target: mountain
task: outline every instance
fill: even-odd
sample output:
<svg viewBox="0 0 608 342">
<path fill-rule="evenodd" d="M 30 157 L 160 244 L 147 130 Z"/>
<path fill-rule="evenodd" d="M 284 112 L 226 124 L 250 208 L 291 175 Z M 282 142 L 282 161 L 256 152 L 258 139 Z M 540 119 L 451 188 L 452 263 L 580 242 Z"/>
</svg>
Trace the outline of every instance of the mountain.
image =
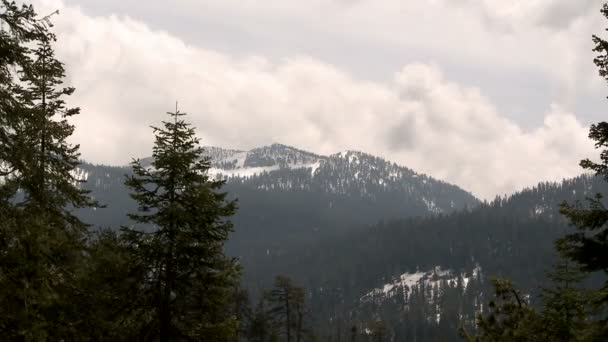
<svg viewBox="0 0 608 342">
<path fill-rule="evenodd" d="M 377 157 L 362 152 L 348 151 L 328 156 L 323 156 L 279 144 L 274 144 L 246 151 L 208 147 L 204 149 L 213 166 L 209 171 L 210 176 L 227 180 L 226 190 L 233 196 L 240 199 L 241 208 L 245 210 L 260 201 L 258 197 L 287 197 L 287 204 L 283 200 L 279 206 L 287 210 L 301 210 L 302 205 L 315 207 L 313 211 L 307 210 L 307 214 L 316 214 L 319 218 L 346 223 L 357 222 L 362 224 L 373 223 L 379 220 L 450 212 L 466 207 L 472 207 L 480 203 L 473 195 L 455 186 L 435 179 Z M 84 187 L 92 191 L 93 197 L 110 206 L 98 212 L 83 214 L 98 225 L 127 224 L 124 213 L 134 208 L 123 185 L 124 175 L 131 171 L 128 166 L 113 166 L 95 165 L 83 163 L 80 171 L 86 180 Z M 151 158 L 141 159 L 143 166 L 150 166 Z"/>
<path fill-rule="evenodd" d="M 255 288 L 266 287 L 281 267 L 282 261 L 295 251 L 331 237 L 355 231 L 383 219 L 393 219 L 449 213 L 463 208 L 476 206 L 480 203 L 474 196 L 458 187 L 432 178 L 383 159 L 361 152 L 349 151 L 323 156 L 279 144 L 275 144 L 246 151 L 210 147 L 204 148 L 212 164 L 210 176 L 227 180 L 224 190 L 233 198 L 237 198 L 239 209 L 233 220 L 235 229 L 227 246 L 228 254 L 240 257 L 246 271 L 246 281 Z M 116 227 L 129 224 L 126 214 L 137 210 L 123 184 L 124 178 L 130 171 L 129 167 L 95 165 L 81 164 L 81 171 L 87 180 L 85 186 L 100 203 L 107 204 L 107 208 L 82 210 L 80 214 L 86 222 L 90 222 L 99 227 Z M 141 160 L 143 166 L 151 166 L 151 158 Z"/>
<path fill-rule="evenodd" d="M 352 151 L 342 152 L 328 156 L 322 156 L 280 144 L 275 144 L 247 151 L 230 150 L 213 147 L 205 148 L 211 159 L 213 167 L 209 174 L 225 178 L 229 181 L 255 185 L 260 190 L 303 191 L 341 195 L 379 201 L 389 193 L 397 197 L 401 211 L 394 213 L 394 217 L 403 217 L 412 214 L 420 214 L 450 212 L 465 206 L 475 206 L 478 202 L 474 196 L 457 187 L 422 174 L 418 174 L 412 170 L 362 152 Z M 409 213 L 404 216 L 402 209 Z"/>
</svg>

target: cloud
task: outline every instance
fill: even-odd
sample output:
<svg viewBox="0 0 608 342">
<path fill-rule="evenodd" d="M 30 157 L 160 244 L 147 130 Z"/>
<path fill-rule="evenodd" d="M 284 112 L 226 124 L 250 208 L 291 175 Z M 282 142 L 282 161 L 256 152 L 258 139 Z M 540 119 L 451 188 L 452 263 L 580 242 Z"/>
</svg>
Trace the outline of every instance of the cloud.
<svg viewBox="0 0 608 342">
<path fill-rule="evenodd" d="M 588 16 L 593 9 L 600 10 L 603 0 L 579 0 L 575 1 L 567 0 L 515 0 L 511 1 L 491 0 L 482 0 L 480 1 L 468 0 L 461 1 L 482 11 L 486 19 L 486 23 L 490 25 L 495 25 L 512 30 L 522 29 L 522 25 L 527 27 L 532 26 L 544 26 L 551 29 L 560 30 L 567 30 L 573 22 L 582 17 Z"/>
<path fill-rule="evenodd" d="M 587 138 L 587 129 L 572 114 L 553 104 L 546 114 L 543 125 L 528 132 L 500 114 L 492 104 L 476 89 L 459 85 L 444 79 L 436 66 L 418 64 L 406 66 L 397 76 L 397 88 L 400 92 L 400 104 L 412 124 L 404 133 L 416 132 L 416 142 L 414 146 L 407 140 L 399 147 L 393 134 L 387 134 L 387 144 L 395 155 L 422 169 L 458 184 L 464 184 L 476 194 L 484 198 L 499 194 L 509 193 L 516 189 L 534 184 L 541 180 L 557 180 L 580 173 L 577 160 L 593 154 L 592 144 Z"/>
<path fill-rule="evenodd" d="M 347 149 L 357 149 L 380 155 L 406 166 L 459 185 L 486 199 L 546 180 L 557 180 L 579 174 L 578 159 L 593 155 L 593 147 L 586 137 L 588 131 L 566 107 L 554 104 L 544 113 L 529 113 L 544 116 L 543 125 L 531 130 L 525 130 L 501 112 L 479 88 L 464 85 L 448 78 L 439 65 L 431 63 L 408 63 L 387 82 L 364 80 L 329 63 L 304 55 L 294 54 L 287 58 L 274 59 L 261 55 L 235 55 L 192 45 L 164 31 L 151 29 L 149 25 L 126 16 L 90 16 L 57 0 L 45 0 L 41 8 L 62 8 L 62 14 L 56 19 L 56 30 L 59 36 L 58 55 L 68 66 L 68 83 L 78 88 L 70 103 L 82 107 L 82 114 L 76 119 L 77 129 L 73 141 L 80 143 L 84 159 L 99 163 L 124 164 L 132 158 L 149 155 L 153 139 L 149 125 L 157 124 L 178 99 L 181 109 L 188 112 L 205 144 L 241 148 L 248 148 L 279 142 L 325 154 Z M 351 8 L 364 7 L 365 1 L 352 3 Z"/>
</svg>

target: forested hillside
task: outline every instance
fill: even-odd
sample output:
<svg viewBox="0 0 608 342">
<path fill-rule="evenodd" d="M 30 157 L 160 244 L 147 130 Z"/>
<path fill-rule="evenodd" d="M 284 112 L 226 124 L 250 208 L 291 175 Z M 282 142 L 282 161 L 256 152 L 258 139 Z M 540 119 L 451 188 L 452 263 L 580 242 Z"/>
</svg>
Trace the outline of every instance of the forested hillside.
<svg viewBox="0 0 608 342">
<path fill-rule="evenodd" d="M 312 308 L 316 318 L 326 320 L 316 323 L 335 333 L 339 324 L 345 336 L 353 324 L 366 324 L 380 318 L 388 332 L 411 339 L 434 340 L 441 336 L 451 340 L 459 340 L 458 327 L 462 324 L 473 324 L 476 315 L 490 298 L 493 290 L 489 279 L 493 277 L 508 278 L 529 294 L 532 304 L 539 305 L 539 286 L 548 284 L 547 273 L 557 260 L 554 244 L 555 240 L 573 229 L 559 212 L 559 204 L 563 201 L 581 200 L 597 192 L 606 192 L 608 187 L 601 177 L 581 176 L 561 183 L 545 183 L 473 208 L 449 214 L 382 222 L 340 237 L 335 237 L 309 247 L 304 247 L 277 261 L 280 272 L 290 275 L 310 290 Z M 433 284 L 419 280 L 434 277 Z M 411 279 L 405 283 L 398 279 Z M 405 296 L 405 289 L 412 294 Z"/>
</svg>

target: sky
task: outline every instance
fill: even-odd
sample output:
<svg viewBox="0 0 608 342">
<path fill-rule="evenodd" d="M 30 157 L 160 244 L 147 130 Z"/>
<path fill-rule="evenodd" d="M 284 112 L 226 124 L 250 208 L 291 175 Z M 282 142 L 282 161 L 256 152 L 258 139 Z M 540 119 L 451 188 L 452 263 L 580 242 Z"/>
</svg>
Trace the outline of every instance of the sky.
<svg viewBox="0 0 608 342">
<path fill-rule="evenodd" d="M 157 125 L 178 101 L 180 110 L 187 112 L 204 145 L 248 149 L 278 142 L 325 155 L 345 150 L 358 150 L 381 156 L 417 171 L 459 185 L 480 198 L 489 199 L 546 181 L 557 181 L 583 173 L 577 162 L 598 154 L 588 137 L 589 124 L 603 120 L 608 106 L 606 81 L 598 76 L 594 61 L 592 34 L 604 36 L 608 22 L 600 13 L 602 0 L 173 0 L 32 0 L 40 15 L 59 9 L 61 14 L 53 17 L 58 38 L 57 55 L 67 66 L 67 83 L 77 88 L 68 104 L 81 107 L 82 114 L 73 121 L 77 126 L 73 141 L 81 145 L 82 158 L 90 162 L 119 165 L 128 163 L 132 158 L 150 156 L 153 138 L 149 125 Z"/>
</svg>

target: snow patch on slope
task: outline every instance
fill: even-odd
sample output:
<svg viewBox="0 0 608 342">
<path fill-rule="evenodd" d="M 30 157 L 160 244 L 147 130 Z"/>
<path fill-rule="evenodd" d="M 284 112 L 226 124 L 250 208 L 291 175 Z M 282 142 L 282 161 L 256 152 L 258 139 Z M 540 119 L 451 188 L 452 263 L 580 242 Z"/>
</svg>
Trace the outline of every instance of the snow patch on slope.
<svg viewBox="0 0 608 342">
<path fill-rule="evenodd" d="M 322 157 L 314 154 L 279 144 L 274 144 L 269 146 L 253 149 L 249 151 L 227 150 L 223 150 L 219 148 L 209 147 L 205 149 L 211 159 L 212 166 L 208 171 L 211 176 L 226 178 L 236 177 L 245 178 L 251 177 L 265 173 L 285 169 L 293 170 L 311 168 L 311 176 L 313 176 L 320 165 Z"/>
<path fill-rule="evenodd" d="M 391 282 L 386 284 L 367 293 L 359 299 L 362 302 L 381 302 L 385 300 L 399 295 L 403 296 L 404 301 L 407 302 L 414 287 L 425 287 L 430 288 L 434 291 L 439 288 L 440 283 L 444 281 L 450 284 L 456 284 L 461 279 L 463 288 L 465 291 L 471 279 L 478 279 L 481 275 L 481 267 L 477 266 L 473 269 L 470 275 L 463 273 L 457 274 L 453 271 L 448 269 L 443 269 L 437 265 L 434 269 L 426 271 L 419 271 L 412 273 L 404 273 Z"/>
</svg>

